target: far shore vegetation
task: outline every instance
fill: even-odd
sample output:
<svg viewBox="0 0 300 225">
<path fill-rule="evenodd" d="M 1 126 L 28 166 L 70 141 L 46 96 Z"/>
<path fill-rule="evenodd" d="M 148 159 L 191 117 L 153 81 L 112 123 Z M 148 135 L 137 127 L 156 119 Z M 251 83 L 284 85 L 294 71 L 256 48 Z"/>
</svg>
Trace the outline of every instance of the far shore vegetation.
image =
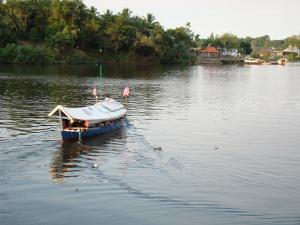
<svg viewBox="0 0 300 225">
<path fill-rule="evenodd" d="M 237 49 L 241 54 L 259 57 L 258 53 L 261 48 L 272 48 L 281 50 L 291 45 L 300 48 L 300 36 L 292 36 L 282 40 L 271 40 L 269 36 L 240 38 L 233 34 L 227 33 L 220 35 L 212 35 L 207 38 L 202 38 L 191 30 L 191 23 L 172 29 L 165 29 L 150 13 L 142 17 L 134 15 L 129 9 L 124 9 L 120 12 L 114 13 L 108 10 L 100 14 L 95 7 L 88 7 L 80 0 L 0 0 L 0 64 L 53 64 L 66 63 L 70 64 L 87 63 L 128 63 L 149 64 L 153 63 L 172 64 L 192 64 L 196 58 L 191 50 L 204 48 L 209 45 L 226 49 Z"/>
</svg>

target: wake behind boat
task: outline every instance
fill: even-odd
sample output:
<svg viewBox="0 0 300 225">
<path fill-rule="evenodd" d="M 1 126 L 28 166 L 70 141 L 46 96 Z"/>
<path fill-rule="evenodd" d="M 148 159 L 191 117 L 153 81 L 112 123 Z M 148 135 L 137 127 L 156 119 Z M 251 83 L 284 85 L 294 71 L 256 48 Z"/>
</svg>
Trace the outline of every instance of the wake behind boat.
<svg viewBox="0 0 300 225">
<path fill-rule="evenodd" d="M 124 106 L 120 103 L 111 98 L 105 98 L 104 100 L 94 105 L 83 107 L 74 108 L 70 108 L 59 105 L 50 112 L 48 116 L 58 116 L 62 130 L 61 132 L 63 140 L 67 140 L 76 139 L 81 140 L 81 138 L 93 136 L 110 132 L 115 130 L 121 128 L 125 118 L 127 111 Z"/>
</svg>

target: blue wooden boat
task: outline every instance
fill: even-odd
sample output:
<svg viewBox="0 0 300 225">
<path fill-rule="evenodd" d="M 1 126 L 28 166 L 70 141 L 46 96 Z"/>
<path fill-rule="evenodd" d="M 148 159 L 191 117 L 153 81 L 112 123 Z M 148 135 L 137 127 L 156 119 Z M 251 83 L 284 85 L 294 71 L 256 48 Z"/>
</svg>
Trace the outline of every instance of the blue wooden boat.
<svg viewBox="0 0 300 225">
<path fill-rule="evenodd" d="M 127 111 L 124 106 L 120 103 L 111 98 L 105 98 L 104 100 L 94 105 L 83 107 L 73 108 L 65 107 L 60 105 L 56 106 L 48 116 L 58 116 L 60 122 L 62 139 L 65 140 L 81 140 L 82 138 L 94 136 L 111 132 L 119 128 L 123 125 L 124 121 Z"/>
</svg>

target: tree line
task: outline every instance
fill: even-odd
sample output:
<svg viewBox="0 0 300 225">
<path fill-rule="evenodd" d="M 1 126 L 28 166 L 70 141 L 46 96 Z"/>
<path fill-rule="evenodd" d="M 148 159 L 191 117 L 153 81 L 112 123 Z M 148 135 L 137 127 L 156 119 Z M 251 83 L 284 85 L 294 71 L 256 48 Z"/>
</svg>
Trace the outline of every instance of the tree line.
<svg viewBox="0 0 300 225">
<path fill-rule="evenodd" d="M 135 16 L 129 9 L 124 9 L 118 13 L 114 13 L 109 10 L 101 14 L 93 7 L 88 8 L 81 0 L 9 0 L 0 2 L 0 48 L 2 48 L 2 56 L 10 61 L 21 62 L 31 59 L 25 59 L 22 53 L 26 53 L 34 55 L 33 60 L 54 60 L 60 57 L 65 58 L 81 50 L 91 53 L 96 53 L 101 49 L 103 54 L 112 55 L 128 54 L 146 57 L 157 57 L 163 63 L 192 63 L 192 58 L 189 49 L 196 44 L 194 35 L 190 28 L 189 24 L 173 29 L 164 29 L 151 13 L 148 14 L 144 17 Z M 40 56 L 45 52 L 44 59 Z M 18 58 L 16 55 L 23 56 Z"/>
<path fill-rule="evenodd" d="M 67 62 L 71 63 L 95 61 L 99 60 L 102 54 L 106 59 L 110 57 L 116 59 L 120 56 L 129 60 L 131 56 L 157 59 L 162 63 L 193 63 L 194 57 L 190 49 L 197 48 L 203 48 L 209 45 L 217 47 L 230 49 L 234 48 L 239 50 L 241 54 L 250 54 L 257 46 L 284 45 L 292 40 L 275 42 L 251 38 L 240 38 L 235 35 L 226 33 L 220 36 L 213 34 L 206 39 L 194 34 L 189 23 L 174 29 L 166 29 L 155 19 L 154 15 L 150 13 L 143 17 L 134 15 L 128 8 L 116 13 L 108 10 L 100 14 L 95 7 L 88 7 L 80 0 L 0 0 L 0 62 L 5 63 L 48 63 Z"/>
</svg>

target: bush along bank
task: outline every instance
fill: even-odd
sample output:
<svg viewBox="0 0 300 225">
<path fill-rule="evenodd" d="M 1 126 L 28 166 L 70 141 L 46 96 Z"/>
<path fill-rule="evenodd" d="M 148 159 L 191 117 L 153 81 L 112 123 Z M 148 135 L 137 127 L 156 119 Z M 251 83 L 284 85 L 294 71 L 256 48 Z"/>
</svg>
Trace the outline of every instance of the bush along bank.
<svg viewBox="0 0 300 225">
<path fill-rule="evenodd" d="M 14 44 L 8 44 L 4 47 L 0 49 L 0 63 L 3 64 L 70 64 L 93 63 L 97 63 L 97 56 L 89 56 L 84 53 L 79 53 L 75 51 L 66 52 L 65 54 L 59 52 L 59 50 L 50 48 L 45 46 L 33 45 L 23 45 L 12 43 Z"/>
<path fill-rule="evenodd" d="M 0 63 L 9 64 L 7 63 L 24 64 L 51 64 L 55 62 L 55 53 L 54 51 L 44 47 L 38 46 L 26 46 L 14 44 L 7 44 L 4 48 L 0 48 Z"/>
</svg>

